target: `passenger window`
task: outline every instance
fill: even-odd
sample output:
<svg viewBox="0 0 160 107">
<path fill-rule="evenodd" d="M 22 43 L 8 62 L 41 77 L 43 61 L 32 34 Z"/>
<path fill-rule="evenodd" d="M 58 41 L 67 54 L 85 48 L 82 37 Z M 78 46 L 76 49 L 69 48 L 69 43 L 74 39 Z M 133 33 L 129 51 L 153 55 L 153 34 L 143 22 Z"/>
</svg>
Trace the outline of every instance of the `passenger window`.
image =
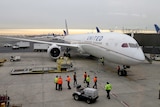
<svg viewBox="0 0 160 107">
<path fill-rule="evenodd" d="M 123 48 L 127 48 L 128 46 L 128 44 L 127 43 L 123 43 L 122 46 Z"/>
</svg>

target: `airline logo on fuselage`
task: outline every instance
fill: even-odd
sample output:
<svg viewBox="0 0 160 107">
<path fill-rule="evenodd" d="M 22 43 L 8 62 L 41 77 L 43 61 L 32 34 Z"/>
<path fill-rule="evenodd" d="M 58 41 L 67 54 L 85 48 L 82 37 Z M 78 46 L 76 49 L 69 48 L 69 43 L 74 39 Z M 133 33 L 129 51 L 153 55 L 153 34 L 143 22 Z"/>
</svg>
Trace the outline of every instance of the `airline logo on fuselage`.
<svg viewBox="0 0 160 107">
<path fill-rule="evenodd" d="M 88 36 L 87 39 L 89 41 L 97 41 L 98 42 L 102 41 L 103 37 L 104 36 Z"/>
</svg>

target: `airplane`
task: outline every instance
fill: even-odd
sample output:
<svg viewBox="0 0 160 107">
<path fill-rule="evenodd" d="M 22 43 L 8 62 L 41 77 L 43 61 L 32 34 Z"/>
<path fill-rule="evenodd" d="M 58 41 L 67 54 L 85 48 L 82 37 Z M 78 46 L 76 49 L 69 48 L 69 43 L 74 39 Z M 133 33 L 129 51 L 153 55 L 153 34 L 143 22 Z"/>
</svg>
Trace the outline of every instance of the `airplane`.
<svg viewBox="0 0 160 107">
<path fill-rule="evenodd" d="M 154 24 L 156 32 L 159 34 L 160 34 L 160 29 L 158 25 L 156 24 Z"/>
<path fill-rule="evenodd" d="M 61 47 L 63 46 L 67 48 L 76 48 L 80 53 L 84 54 L 88 54 L 94 56 L 98 58 L 102 58 L 110 62 L 122 65 L 124 67 L 122 71 L 121 69 L 121 74 L 127 75 L 127 71 L 125 70 L 124 69 L 128 68 L 132 65 L 134 65 L 142 63 L 145 59 L 144 54 L 141 48 L 138 44 L 136 40 L 128 35 L 114 32 L 99 32 L 97 33 L 84 34 L 68 35 L 64 36 L 63 39 L 67 43 L 59 43 L 35 40 L 21 38 L 9 37 L 4 37 L 6 38 L 20 40 L 34 42 L 41 43 L 50 44 L 50 46 L 47 51 L 47 52 L 52 59 L 57 59 L 59 58 L 61 53 L 62 53 Z M 65 53 L 65 55 L 70 56 L 69 49 L 67 49 Z"/>
</svg>

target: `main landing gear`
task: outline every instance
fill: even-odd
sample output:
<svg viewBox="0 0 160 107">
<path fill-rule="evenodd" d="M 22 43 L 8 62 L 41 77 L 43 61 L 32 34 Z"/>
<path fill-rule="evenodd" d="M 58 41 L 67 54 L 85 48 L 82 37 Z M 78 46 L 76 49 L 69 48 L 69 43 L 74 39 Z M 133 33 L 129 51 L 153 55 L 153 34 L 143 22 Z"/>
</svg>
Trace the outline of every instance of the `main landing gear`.
<svg viewBox="0 0 160 107">
<path fill-rule="evenodd" d="M 118 68 L 118 75 L 121 76 L 127 76 L 127 72 L 126 69 L 131 67 L 129 66 L 123 65 L 123 69 L 120 69 L 119 65 Z"/>
<path fill-rule="evenodd" d="M 66 57 L 69 57 L 70 59 L 71 56 L 69 52 L 70 50 L 70 48 L 66 48 L 66 49 L 63 55 Z"/>
</svg>

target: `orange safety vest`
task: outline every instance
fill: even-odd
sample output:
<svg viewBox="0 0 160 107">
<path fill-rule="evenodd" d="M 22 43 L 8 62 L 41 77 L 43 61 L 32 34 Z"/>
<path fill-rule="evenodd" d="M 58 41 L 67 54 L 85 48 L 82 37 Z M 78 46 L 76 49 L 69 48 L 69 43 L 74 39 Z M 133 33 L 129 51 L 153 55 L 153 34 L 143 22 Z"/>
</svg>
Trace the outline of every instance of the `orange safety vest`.
<svg viewBox="0 0 160 107">
<path fill-rule="evenodd" d="M 93 80 L 95 81 L 93 82 L 97 82 L 97 78 L 95 76 Z"/>
<path fill-rule="evenodd" d="M 67 77 L 67 81 L 70 82 L 71 80 L 71 78 L 69 77 Z"/>
<path fill-rule="evenodd" d="M 63 83 L 63 79 L 62 78 L 58 78 L 58 84 L 62 84 Z"/>
<path fill-rule="evenodd" d="M 84 72 L 84 78 L 88 77 L 87 76 L 86 72 L 85 74 Z"/>
</svg>

